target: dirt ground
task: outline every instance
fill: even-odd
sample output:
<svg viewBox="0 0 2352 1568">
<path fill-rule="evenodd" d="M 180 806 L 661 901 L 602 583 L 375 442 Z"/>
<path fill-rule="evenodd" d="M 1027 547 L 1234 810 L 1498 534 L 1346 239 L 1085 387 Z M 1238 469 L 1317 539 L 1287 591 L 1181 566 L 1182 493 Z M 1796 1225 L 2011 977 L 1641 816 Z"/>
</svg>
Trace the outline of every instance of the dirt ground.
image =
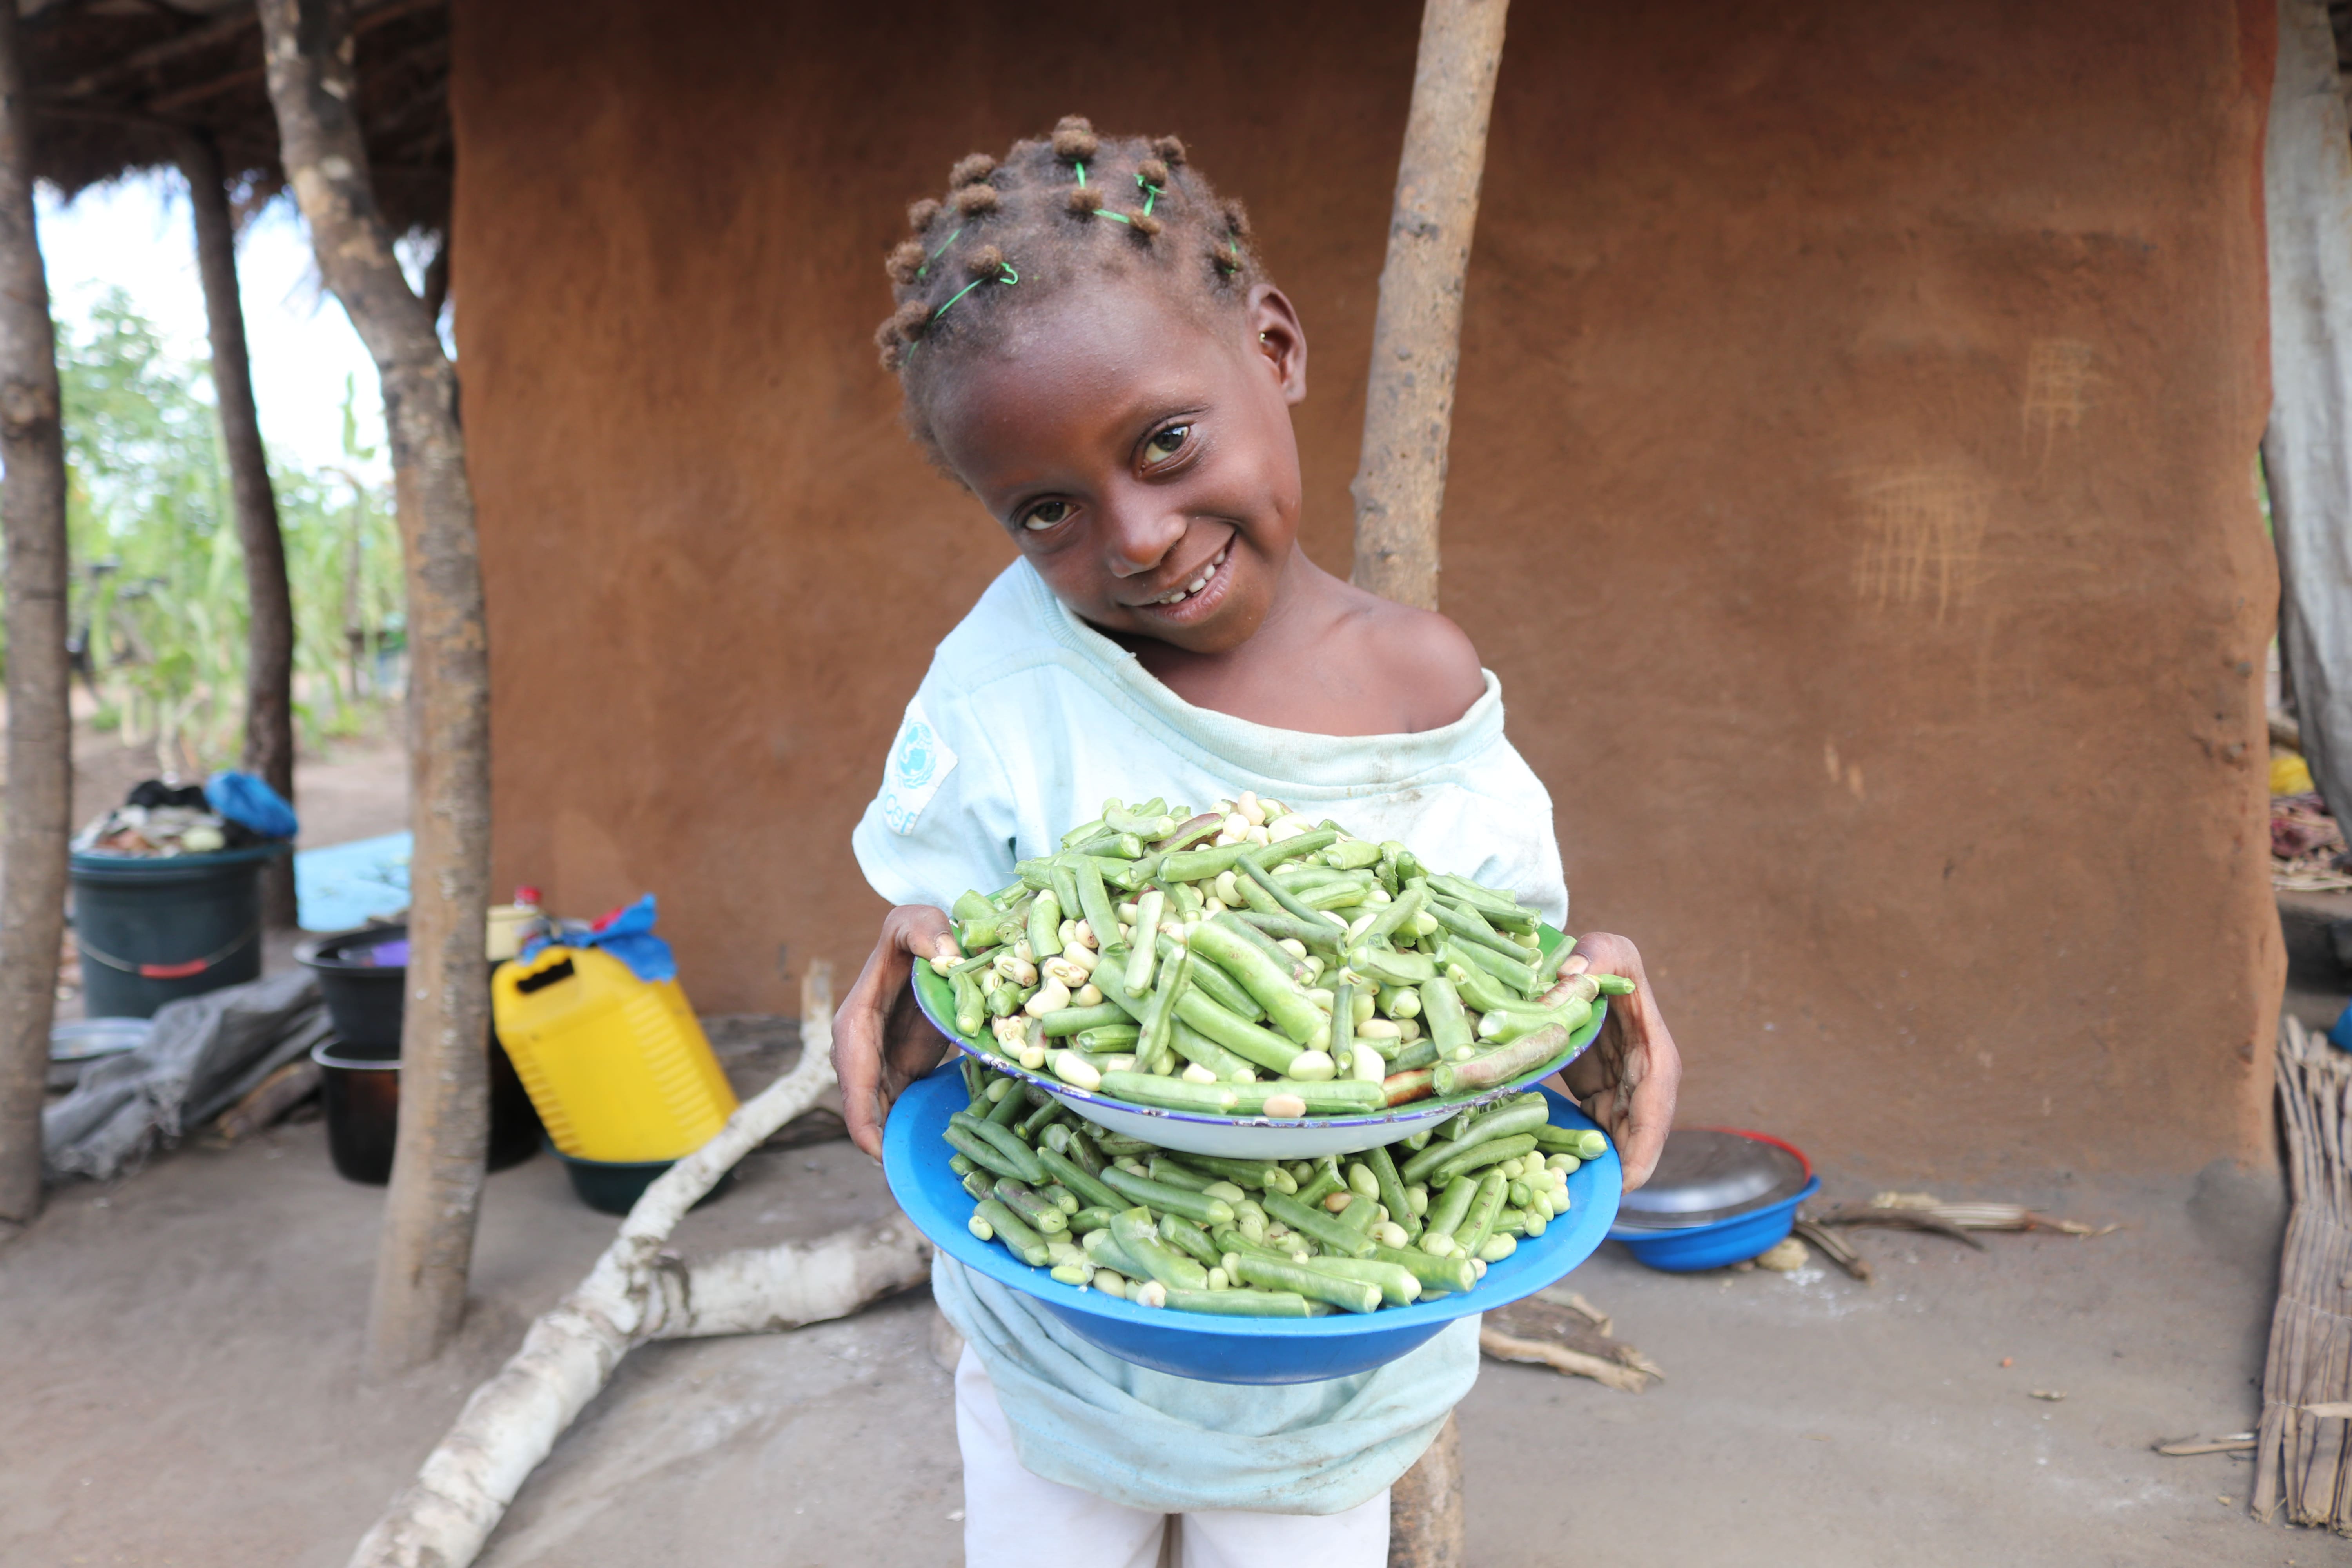
<svg viewBox="0 0 2352 1568">
<path fill-rule="evenodd" d="M 1627 1395 L 1536 1369 L 1489 1363 L 1463 1412 L 1474 1563 L 1484 1568 L 1582 1563 L 2205 1564 L 2340 1561 L 2343 1543 L 2248 1519 L 2249 1465 L 2231 1456 L 2168 1459 L 2149 1451 L 2154 1440 L 2245 1430 L 2254 1419 L 2280 1220 L 2276 1179 L 2219 1168 L 2194 1178 L 2070 1183 L 2002 1194 L 2125 1228 L 2102 1237 L 1992 1237 L 1981 1255 L 1936 1237 L 1861 1237 L 1881 1276 L 1873 1289 L 1825 1270 L 1662 1276 L 1608 1247 L 1570 1279 L 1669 1374 L 1647 1394 Z M 544 1156 L 489 1178 L 467 1327 L 444 1362 L 392 1387 L 362 1388 L 353 1372 L 382 1193 L 338 1179 L 314 1122 L 234 1149 L 190 1145 L 113 1188 L 69 1187 L 0 1266 L 0 1562 L 215 1566 L 336 1564 L 525 1326 L 585 1270 L 614 1224 L 580 1205 Z M 927 1350 L 933 1310 L 921 1289 L 851 1320 L 796 1332 L 641 1350 L 525 1488 L 483 1561 L 499 1568 L 694 1563 L 703 1568 L 822 1568 L 957 1561 L 961 1499 L 949 1381 Z M 817 1234 L 888 1202 L 877 1169 L 842 1142 L 751 1156 L 738 1189 L 688 1220 L 677 1239 L 687 1253 Z"/>
</svg>

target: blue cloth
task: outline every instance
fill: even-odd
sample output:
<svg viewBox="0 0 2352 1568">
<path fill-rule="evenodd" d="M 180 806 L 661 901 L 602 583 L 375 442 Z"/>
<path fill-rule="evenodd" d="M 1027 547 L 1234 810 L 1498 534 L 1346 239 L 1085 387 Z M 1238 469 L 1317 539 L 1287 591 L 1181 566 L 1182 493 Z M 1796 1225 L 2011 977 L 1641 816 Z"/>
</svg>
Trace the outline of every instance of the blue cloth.
<svg viewBox="0 0 2352 1568">
<path fill-rule="evenodd" d="M 1005 1410 L 1022 1465 L 1035 1475 L 1143 1510 L 1176 1513 L 1230 1510 L 1309 1515 L 1339 1514 L 1380 1494 L 1417 1460 L 1478 1374 L 1478 1317 L 1460 1319 L 1414 1352 L 1369 1373 L 1322 1382 L 1281 1385 L 1233 1385 L 1181 1378 L 1128 1363 L 1084 1341 L 1032 1300 L 939 1253 L 933 1261 L 934 1300 L 982 1358 Z"/>
<path fill-rule="evenodd" d="M 577 948 L 601 948 L 627 964 L 638 979 L 651 984 L 674 979 L 677 972 L 673 952 L 665 940 L 651 934 L 656 917 L 656 897 L 648 893 L 622 911 L 602 931 L 566 931 L 533 939 L 521 949 L 520 959 L 528 963 L 552 943 Z"/>
<path fill-rule="evenodd" d="M 299 834 L 299 820 L 291 806 L 258 776 L 242 772 L 224 771 L 214 773 L 205 786 L 205 796 L 211 808 L 222 817 L 239 824 L 268 838 L 290 839 Z"/>
<path fill-rule="evenodd" d="M 2348 1005 L 2326 1033 L 2330 1041 L 2339 1048 L 2352 1050 L 2352 1005 Z"/>
<path fill-rule="evenodd" d="M 408 870 L 413 849 L 412 835 L 405 832 L 296 852 L 293 858 L 299 927 L 316 932 L 350 931 L 401 914 L 410 906 Z"/>
</svg>

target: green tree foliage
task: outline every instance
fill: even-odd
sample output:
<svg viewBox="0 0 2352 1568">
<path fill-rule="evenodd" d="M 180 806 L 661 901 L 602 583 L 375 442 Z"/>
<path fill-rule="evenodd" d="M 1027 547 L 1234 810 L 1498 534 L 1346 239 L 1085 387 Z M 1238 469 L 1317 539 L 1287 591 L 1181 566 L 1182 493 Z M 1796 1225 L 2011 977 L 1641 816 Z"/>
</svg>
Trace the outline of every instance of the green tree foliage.
<svg viewBox="0 0 2352 1568">
<path fill-rule="evenodd" d="M 154 742 L 161 768 L 190 774 L 234 762 L 240 749 L 247 616 L 242 566 L 205 362 L 181 360 L 121 291 L 110 291 L 79 325 L 60 324 L 59 356 L 68 459 L 78 675 L 100 700 L 100 721 L 134 742 Z M 360 729 L 372 704 L 397 696 L 401 616 L 399 543 L 387 495 L 362 476 L 375 454 L 360 441 L 349 386 L 345 397 L 345 464 L 313 472 L 273 463 L 296 622 L 295 711 L 302 740 L 310 744 Z"/>
</svg>

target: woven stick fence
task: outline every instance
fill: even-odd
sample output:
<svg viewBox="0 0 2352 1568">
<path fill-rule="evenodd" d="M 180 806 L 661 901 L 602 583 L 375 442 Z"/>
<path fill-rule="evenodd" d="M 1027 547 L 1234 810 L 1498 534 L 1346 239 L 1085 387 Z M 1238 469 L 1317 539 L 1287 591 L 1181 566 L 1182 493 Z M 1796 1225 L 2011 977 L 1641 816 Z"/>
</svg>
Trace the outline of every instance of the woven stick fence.
<svg viewBox="0 0 2352 1568">
<path fill-rule="evenodd" d="M 2292 1202 L 2266 1364 L 2252 1511 L 2267 1522 L 2284 1508 L 2290 1521 L 2352 1534 L 2352 1058 L 2290 1017 L 2282 1020 L 2275 1073 L 2288 1147 Z"/>
</svg>

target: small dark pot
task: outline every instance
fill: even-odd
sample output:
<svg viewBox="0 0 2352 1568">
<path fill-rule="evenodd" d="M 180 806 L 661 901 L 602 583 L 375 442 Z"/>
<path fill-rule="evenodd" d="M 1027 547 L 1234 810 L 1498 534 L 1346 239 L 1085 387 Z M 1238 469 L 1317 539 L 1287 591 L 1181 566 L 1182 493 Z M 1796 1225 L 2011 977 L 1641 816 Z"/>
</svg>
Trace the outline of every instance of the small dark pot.
<svg viewBox="0 0 2352 1568">
<path fill-rule="evenodd" d="M 400 1067 L 396 1037 L 392 1046 L 358 1046 L 331 1039 L 313 1048 L 312 1060 L 322 1068 L 322 1092 L 330 1152 L 337 1172 L 352 1182 L 379 1185 L 389 1182 L 397 1131 Z M 544 1136 L 540 1121 L 504 1050 L 493 1040 L 490 1046 L 489 1081 L 490 1107 L 487 1169 L 502 1170 L 530 1157 Z"/>
</svg>

